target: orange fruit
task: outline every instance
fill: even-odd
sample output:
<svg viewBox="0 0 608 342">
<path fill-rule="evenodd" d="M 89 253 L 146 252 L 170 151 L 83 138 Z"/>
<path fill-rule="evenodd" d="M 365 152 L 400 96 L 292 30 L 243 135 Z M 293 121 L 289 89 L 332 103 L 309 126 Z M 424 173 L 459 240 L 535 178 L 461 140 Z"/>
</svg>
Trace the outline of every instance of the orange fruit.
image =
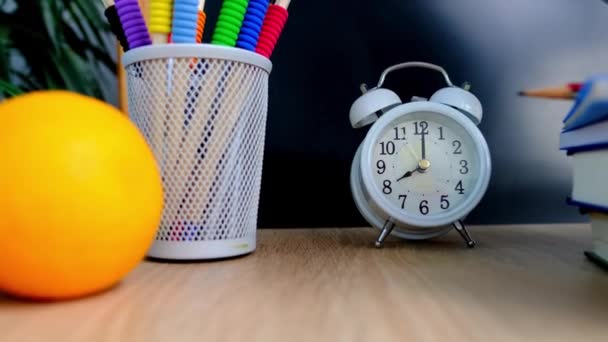
<svg viewBox="0 0 608 342">
<path fill-rule="evenodd" d="M 143 137 L 129 119 L 112 106 L 95 99 L 64 91 L 43 91 L 28 94 L 0 103 L 0 290 L 19 297 L 50 300 L 79 297 L 106 289 L 117 283 L 143 259 L 153 239 L 160 220 L 162 208 L 162 184 L 156 162 Z"/>
</svg>

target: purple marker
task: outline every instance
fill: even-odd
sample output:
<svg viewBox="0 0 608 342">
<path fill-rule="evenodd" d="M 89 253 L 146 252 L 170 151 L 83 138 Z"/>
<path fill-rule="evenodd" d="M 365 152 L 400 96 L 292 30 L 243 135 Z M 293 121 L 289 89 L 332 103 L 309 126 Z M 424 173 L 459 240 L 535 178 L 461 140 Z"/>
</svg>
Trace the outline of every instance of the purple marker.
<svg viewBox="0 0 608 342">
<path fill-rule="evenodd" d="M 142 13 L 137 0 L 116 0 L 115 5 L 128 42 L 131 49 L 151 44 L 150 34 L 149 33 Z"/>
</svg>

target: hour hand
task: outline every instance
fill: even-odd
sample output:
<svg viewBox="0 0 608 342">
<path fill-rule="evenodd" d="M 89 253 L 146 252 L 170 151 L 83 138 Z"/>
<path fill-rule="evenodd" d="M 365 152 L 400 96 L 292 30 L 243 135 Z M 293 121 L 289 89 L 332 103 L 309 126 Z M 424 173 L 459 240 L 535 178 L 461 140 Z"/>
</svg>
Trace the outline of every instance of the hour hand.
<svg viewBox="0 0 608 342">
<path fill-rule="evenodd" d="M 403 179 L 412 176 L 414 172 L 418 171 L 418 166 L 417 168 L 411 171 L 407 171 L 403 176 L 396 180 L 396 182 L 398 182 Z"/>
</svg>

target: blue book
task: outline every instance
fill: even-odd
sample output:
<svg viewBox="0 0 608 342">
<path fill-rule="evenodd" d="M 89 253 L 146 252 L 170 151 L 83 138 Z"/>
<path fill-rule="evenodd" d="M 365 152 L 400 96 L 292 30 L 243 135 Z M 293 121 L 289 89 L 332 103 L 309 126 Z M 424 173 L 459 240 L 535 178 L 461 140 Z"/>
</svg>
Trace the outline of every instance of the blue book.
<svg viewBox="0 0 608 342">
<path fill-rule="evenodd" d="M 599 149 L 608 149 L 608 120 L 604 120 L 599 122 L 561 133 L 560 135 L 559 146 L 560 150 L 567 150 L 569 154 L 588 150 Z"/>
<path fill-rule="evenodd" d="M 587 80 L 583 85 L 576 98 L 573 106 L 563 121 L 564 123 L 563 131 L 566 132 L 604 120 L 608 119 L 608 75 L 600 75 Z"/>
</svg>

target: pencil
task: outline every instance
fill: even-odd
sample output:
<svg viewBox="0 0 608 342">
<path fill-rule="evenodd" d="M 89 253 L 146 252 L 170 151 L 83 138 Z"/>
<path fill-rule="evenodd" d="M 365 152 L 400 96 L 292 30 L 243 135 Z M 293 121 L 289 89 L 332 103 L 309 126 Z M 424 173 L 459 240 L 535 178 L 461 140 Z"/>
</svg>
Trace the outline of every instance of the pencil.
<svg viewBox="0 0 608 342">
<path fill-rule="evenodd" d="M 198 19 L 199 0 L 174 0 L 173 6 L 173 10 L 171 38 L 172 42 L 177 43 L 187 43 L 191 44 L 196 43 Z"/>
<path fill-rule="evenodd" d="M 115 0 L 115 6 L 127 40 L 128 44 L 131 49 L 151 44 L 150 35 L 145 21 L 137 0 Z"/>
<path fill-rule="evenodd" d="M 567 100 L 574 99 L 582 87 L 582 83 L 569 83 L 562 86 L 552 87 L 533 89 L 521 91 L 517 94 L 520 96 L 541 98 L 556 99 L 565 99 Z"/>
<path fill-rule="evenodd" d="M 237 47 L 251 51 L 255 51 L 255 50 L 260 33 L 269 4 L 269 0 L 250 0 L 245 15 L 239 34 L 236 44 Z"/>
<path fill-rule="evenodd" d="M 110 26 L 110 28 L 114 35 L 115 35 L 121 46 L 125 52 L 129 50 L 129 46 L 126 35 L 123 28 L 116 8 L 113 0 L 103 0 L 106 7 L 104 14 Z"/>
<path fill-rule="evenodd" d="M 292 0 L 276 0 L 274 4 L 269 5 L 261 29 L 255 51 L 267 58 L 270 58 L 281 35 L 283 29 L 288 18 L 288 8 Z"/>
<path fill-rule="evenodd" d="M 166 44 L 168 41 L 168 36 L 171 31 L 173 4 L 172 0 L 150 0 L 149 5 L 149 25 L 153 43 L 156 44 Z"/>
<path fill-rule="evenodd" d="M 206 20 L 206 14 L 204 10 L 205 4 L 205 0 L 199 0 L 198 13 L 197 29 L 196 42 L 198 43 L 202 43 L 202 42 L 204 31 Z"/>
<path fill-rule="evenodd" d="M 238 37 L 248 5 L 249 0 L 225 0 L 222 4 L 214 32 L 213 33 L 211 43 L 215 45 L 222 45 L 231 47 L 235 47 Z"/>
</svg>

